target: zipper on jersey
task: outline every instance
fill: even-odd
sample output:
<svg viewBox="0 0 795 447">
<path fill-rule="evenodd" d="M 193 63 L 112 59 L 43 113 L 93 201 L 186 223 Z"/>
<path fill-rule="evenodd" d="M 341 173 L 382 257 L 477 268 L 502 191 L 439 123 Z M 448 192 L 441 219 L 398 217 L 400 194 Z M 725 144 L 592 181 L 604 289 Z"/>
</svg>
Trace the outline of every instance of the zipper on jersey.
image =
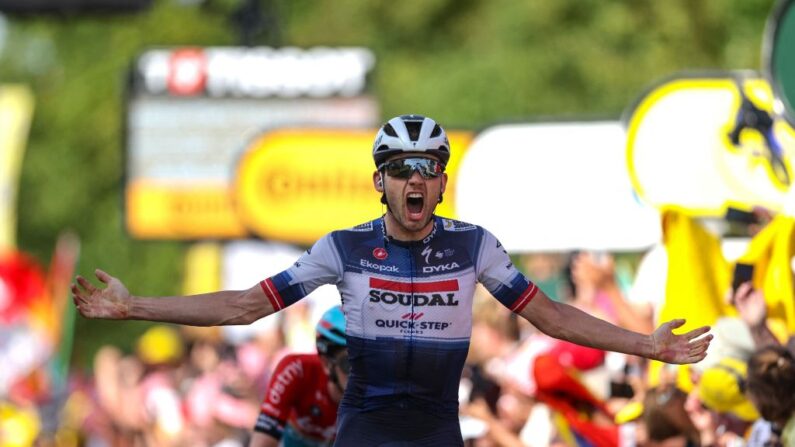
<svg viewBox="0 0 795 447">
<path fill-rule="evenodd" d="M 409 339 L 406 362 L 407 372 L 411 375 L 413 361 L 415 326 L 416 322 L 415 318 L 414 297 L 415 292 L 414 279 L 414 272 L 415 268 L 414 263 L 414 253 L 417 242 L 411 242 L 408 247 L 409 267 L 410 294 L 410 319 L 411 327 L 409 333 Z M 408 384 L 408 393 L 411 394 L 411 382 L 409 379 Z"/>
</svg>

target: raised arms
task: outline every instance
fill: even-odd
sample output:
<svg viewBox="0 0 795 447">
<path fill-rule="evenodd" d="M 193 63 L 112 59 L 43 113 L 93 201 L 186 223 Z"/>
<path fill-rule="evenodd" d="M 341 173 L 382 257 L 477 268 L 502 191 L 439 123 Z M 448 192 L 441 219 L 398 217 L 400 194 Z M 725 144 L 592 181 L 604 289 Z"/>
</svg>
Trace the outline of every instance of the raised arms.
<svg viewBox="0 0 795 447">
<path fill-rule="evenodd" d="M 672 330 L 682 326 L 686 321 L 681 319 L 670 321 L 659 326 L 652 334 L 646 335 L 624 329 L 588 314 L 572 306 L 551 300 L 540 290 L 533 299 L 524 308 L 520 314 L 540 330 L 550 336 L 582 345 L 604 350 L 619 352 L 677 364 L 696 363 L 705 357 L 712 335 L 700 337 L 709 331 L 709 327 L 702 327 L 683 334 L 674 334 Z"/>
<path fill-rule="evenodd" d="M 98 287 L 82 276 L 77 276 L 75 284 L 71 287 L 74 303 L 80 314 L 87 318 L 145 320 L 200 326 L 249 324 L 275 311 L 260 286 L 256 285 L 247 290 L 235 291 L 221 291 L 190 296 L 154 297 L 142 297 L 131 295 L 126 286 L 118 279 L 97 268 L 95 275 L 106 287 Z"/>
</svg>

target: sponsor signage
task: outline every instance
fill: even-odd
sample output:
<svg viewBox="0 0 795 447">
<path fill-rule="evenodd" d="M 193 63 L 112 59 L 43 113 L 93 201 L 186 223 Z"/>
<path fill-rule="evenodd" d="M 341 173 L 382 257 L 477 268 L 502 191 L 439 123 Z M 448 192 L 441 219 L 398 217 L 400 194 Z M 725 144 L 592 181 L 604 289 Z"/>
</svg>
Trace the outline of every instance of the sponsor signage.
<svg viewBox="0 0 795 447">
<path fill-rule="evenodd" d="M 643 200 L 657 208 L 675 207 L 691 215 L 707 217 L 723 217 L 728 206 L 745 209 L 760 205 L 778 212 L 793 180 L 792 165 L 792 151 L 795 146 L 795 134 L 786 121 L 777 118 L 773 112 L 773 95 L 768 82 L 745 72 L 710 75 L 686 75 L 662 82 L 642 97 L 628 115 L 627 134 L 627 164 L 634 188 Z"/>
<path fill-rule="evenodd" d="M 352 48 L 282 49 L 256 48 L 179 48 L 181 49 L 145 51 L 136 61 L 127 103 L 126 124 L 125 221 L 128 231 L 133 237 L 145 239 L 225 239 L 246 237 L 250 233 L 239 217 L 233 202 L 233 185 L 237 164 L 249 146 L 269 130 L 297 125 L 327 127 L 372 127 L 378 125 L 379 113 L 376 100 L 364 94 L 366 74 L 373 66 L 368 50 Z M 327 80 L 329 86 L 320 86 L 322 78 Z M 308 72 L 303 75 L 296 74 L 295 70 Z M 264 78 L 273 84 L 263 85 Z"/>
<path fill-rule="evenodd" d="M 622 251 L 646 249 L 660 239 L 660 225 L 657 211 L 641 203 L 633 193 L 625 162 L 625 135 L 621 123 L 609 121 L 591 122 L 556 122 L 529 124 L 502 125 L 486 129 L 474 139 L 458 171 L 456 198 L 457 214 L 460 219 L 481 225 L 494 233 L 509 252 L 566 251 L 580 249 Z"/>
<path fill-rule="evenodd" d="M 373 139 L 378 129 L 283 129 L 265 133 L 254 141 L 239 162 L 233 196 L 241 220 L 248 229 L 260 237 L 308 245 L 332 230 L 351 227 L 381 215 L 386 210 L 380 202 L 380 195 L 374 188 L 372 179 L 375 168 L 371 155 Z M 448 191 L 443 202 L 437 208 L 438 215 L 454 215 L 456 173 L 458 164 L 471 138 L 470 133 L 452 131 L 448 133 L 452 148 L 452 156 L 447 168 L 448 178 Z"/>
<path fill-rule="evenodd" d="M 371 51 L 361 47 L 339 48 L 321 47 L 306 49 L 292 47 L 280 48 L 258 47 L 211 47 L 150 50 L 139 57 L 135 67 L 134 88 L 138 94 L 177 96 L 206 95 L 212 97 L 259 98 L 274 97 L 292 98 L 304 96 L 312 97 L 355 96 L 364 93 L 368 73 L 373 69 L 375 58 Z"/>
</svg>

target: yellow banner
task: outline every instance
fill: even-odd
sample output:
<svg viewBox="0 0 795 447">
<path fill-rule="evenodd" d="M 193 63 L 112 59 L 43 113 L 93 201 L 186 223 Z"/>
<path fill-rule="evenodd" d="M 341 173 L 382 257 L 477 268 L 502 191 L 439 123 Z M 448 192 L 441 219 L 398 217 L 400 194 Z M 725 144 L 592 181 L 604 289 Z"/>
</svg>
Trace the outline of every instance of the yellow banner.
<svg viewBox="0 0 795 447">
<path fill-rule="evenodd" d="M 234 196 L 240 218 L 247 228 L 263 238 L 309 245 L 329 231 L 353 226 L 381 215 L 385 210 L 373 186 L 372 177 L 375 167 L 370 155 L 375 130 L 295 129 L 267 133 L 252 144 L 239 164 L 234 189 Z M 453 154 L 446 170 L 449 178 L 444 202 L 437 207 L 437 214 L 455 218 L 454 208 L 455 174 L 460 160 L 472 137 L 469 132 L 449 132 Z"/>
<path fill-rule="evenodd" d="M 138 181 L 128 184 L 126 192 L 126 221 L 128 231 L 132 237 L 147 239 L 192 239 L 215 238 L 244 238 L 247 232 L 240 222 L 231 203 L 229 186 L 215 184 L 197 185 L 193 183 L 183 188 L 177 188 L 171 183 L 165 184 L 152 181 Z"/>
<path fill-rule="evenodd" d="M 728 206 L 745 209 L 760 205 L 773 210 L 780 210 L 793 179 L 792 153 L 795 149 L 795 132 L 785 121 L 778 119 L 773 111 L 773 95 L 769 84 L 761 78 L 745 78 L 742 73 L 727 73 L 721 76 L 688 76 L 669 80 L 649 91 L 631 112 L 627 128 L 627 163 L 633 186 L 644 201 L 660 209 L 673 206 L 690 215 L 723 217 Z"/>
<path fill-rule="evenodd" d="M 34 98 L 29 88 L 19 85 L 5 85 L 0 87 L 0 250 L 10 249 L 16 247 L 16 201 L 19 177 L 34 107 Z"/>
</svg>

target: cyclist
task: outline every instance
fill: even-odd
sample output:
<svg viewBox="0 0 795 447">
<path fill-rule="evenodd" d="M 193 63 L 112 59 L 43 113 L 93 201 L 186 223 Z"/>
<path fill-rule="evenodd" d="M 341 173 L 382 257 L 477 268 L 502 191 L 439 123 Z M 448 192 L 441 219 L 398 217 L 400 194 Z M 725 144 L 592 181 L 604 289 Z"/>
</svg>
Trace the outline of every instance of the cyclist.
<svg viewBox="0 0 795 447">
<path fill-rule="evenodd" d="M 317 354 L 289 354 L 278 363 L 271 377 L 263 399 L 260 412 L 249 447 L 315 447 L 331 445 L 334 439 L 338 404 L 342 397 L 350 368 L 347 356 L 345 333 L 345 318 L 339 306 L 334 306 L 324 313 L 316 326 L 316 338 Z"/>
<path fill-rule="evenodd" d="M 443 172 L 451 154 L 446 132 L 433 120 L 419 115 L 406 115 L 390 119 L 377 133 L 372 153 L 376 167 L 372 179 L 387 209 L 383 216 L 345 231 L 335 231 L 321 238 L 290 268 L 244 291 L 222 291 L 194 296 L 149 298 L 131 295 L 122 282 L 99 269 L 95 273 L 106 288 L 99 288 L 79 275 L 72 287 L 73 301 L 82 315 L 89 318 L 142 319 L 196 325 L 248 324 L 296 302 L 322 284 L 336 283 L 342 297 L 342 307 L 347 319 L 346 333 L 351 372 L 339 410 L 335 446 L 413 445 L 463 445 L 458 420 L 458 386 L 471 335 L 473 294 L 476 282 L 482 283 L 500 303 L 553 337 L 599 349 L 615 351 L 675 363 L 692 363 L 703 359 L 711 339 L 705 326 L 677 336 L 672 330 L 684 324 L 684 320 L 667 321 L 649 335 L 625 330 L 549 297 L 514 267 L 498 240 L 482 227 L 437 216 L 433 213 L 445 190 L 448 176 Z M 528 219 L 543 219 L 541 213 L 528 213 Z"/>
</svg>

